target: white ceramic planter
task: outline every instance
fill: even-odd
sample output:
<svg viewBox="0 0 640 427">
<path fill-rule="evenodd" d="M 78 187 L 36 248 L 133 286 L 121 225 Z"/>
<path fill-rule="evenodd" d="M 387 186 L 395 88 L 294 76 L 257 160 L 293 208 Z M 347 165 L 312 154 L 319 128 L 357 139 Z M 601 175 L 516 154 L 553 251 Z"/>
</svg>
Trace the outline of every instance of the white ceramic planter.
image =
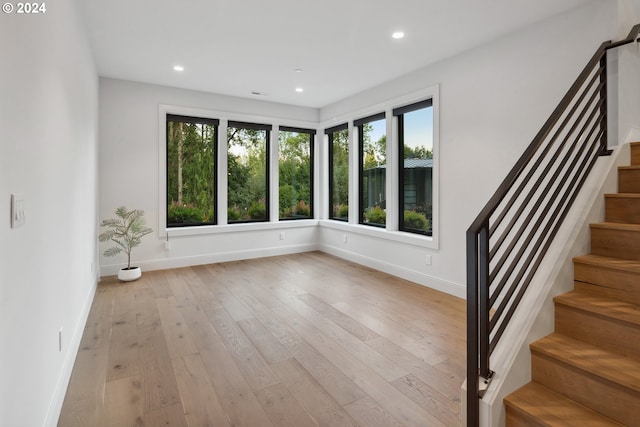
<svg viewBox="0 0 640 427">
<path fill-rule="evenodd" d="M 119 270 L 118 275 L 118 279 L 121 281 L 134 281 L 140 278 L 141 276 L 141 268 L 139 267 L 132 267 L 129 269 L 123 268 Z"/>
</svg>

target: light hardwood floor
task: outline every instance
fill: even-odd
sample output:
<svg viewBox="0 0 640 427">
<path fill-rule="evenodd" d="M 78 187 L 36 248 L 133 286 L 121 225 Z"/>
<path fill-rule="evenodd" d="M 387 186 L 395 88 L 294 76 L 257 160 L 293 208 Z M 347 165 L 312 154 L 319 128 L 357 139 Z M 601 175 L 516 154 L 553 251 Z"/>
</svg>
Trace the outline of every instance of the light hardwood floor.
<svg viewBox="0 0 640 427">
<path fill-rule="evenodd" d="M 139 281 L 123 285 L 113 278 L 104 278 L 99 285 L 83 336 L 59 422 L 59 427 L 146 426 L 418 426 L 460 426 L 460 387 L 465 374 L 465 301 L 319 252 L 301 254 L 144 273 Z"/>
</svg>

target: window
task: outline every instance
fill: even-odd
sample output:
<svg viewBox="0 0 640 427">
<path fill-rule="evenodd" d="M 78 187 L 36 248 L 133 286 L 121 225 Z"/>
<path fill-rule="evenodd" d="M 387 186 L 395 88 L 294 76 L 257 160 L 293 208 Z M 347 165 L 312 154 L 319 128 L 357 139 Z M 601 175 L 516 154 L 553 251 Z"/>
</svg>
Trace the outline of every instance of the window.
<svg viewBox="0 0 640 427">
<path fill-rule="evenodd" d="M 383 227 L 386 223 L 386 126 L 385 113 L 375 115 L 355 121 L 354 124 L 358 129 L 359 167 L 359 223 Z"/>
<path fill-rule="evenodd" d="M 348 199 L 349 189 L 349 147 L 348 128 L 347 123 L 343 125 L 324 130 L 329 140 L 329 211 L 329 218 L 337 220 L 348 221 L 349 213 L 349 203 Z"/>
<path fill-rule="evenodd" d="M 279 132 L 279 219 L 307 219 L 313 217 L 313 139 L 316 131 L 294 128 L 280 127 Z"/>
<path fill-rule="evenodd" d="M 398 138 L 401 156 L 400 157 L 399 196 L 400 230 L 432 236 L 433 211 L 433 107 L 432 100 L 428 99 L 411 105 L 395 109 L 393 113 L 398 119 Z"/>
<path fill-rule="evenodd" d="M 228 223 L 238 222 L 269 221 L 269 195 L 268 191 L 269 185 L 268 173 L 269 159 L 269 144 L 271 125 L 266 125 L 236 122 L 230 121 L 228 125 L 227 135 L 228 179 Z"/>
<path fill-rule="evenodd" d="M 190 117 L 166 114 L 166 128 L 167 206 L 167 227 L 191 226 L 216 224 L 216 170 L 218 121 L 213 119 Z"/>
</svg>

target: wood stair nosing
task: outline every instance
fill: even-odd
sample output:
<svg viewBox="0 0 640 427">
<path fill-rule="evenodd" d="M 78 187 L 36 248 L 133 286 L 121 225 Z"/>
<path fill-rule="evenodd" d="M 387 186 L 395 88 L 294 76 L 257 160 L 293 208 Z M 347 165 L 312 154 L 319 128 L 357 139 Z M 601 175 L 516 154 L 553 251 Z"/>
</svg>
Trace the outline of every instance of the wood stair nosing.
<svg viewBox="0 0 640 427">
<path fill-rule="evenodd" d="M 581 427 L 585 426 L 596 427 L 621 427 L 621 424 L 565 397 L 560 395 L 537 383 L 529 383 L 507 396 L 504 400 L 508 419 L 508 426 L 552 426 Z"/>
<path fill-rule="evenodd" d="M 638 261 L 624 259 L 598 255 L 589 254 L 578 256 L 573 258 L 574 265 L 594 266 L 593 267 L 605 269 L 612 272 L 635 274 L 640 275 L 640 262 Z M 575 280 L 583 280 L 576 277 Z"/>
<path fill-rule="evenodd" d="M 639 421 L 638 404 L 640 400 L 640 363 L 630 358 L 557 333 L 554 333 L 531 344 L 532 364 L 532 380 L 566 397 L 624 424 L 631 425 Z"/>
</svg>

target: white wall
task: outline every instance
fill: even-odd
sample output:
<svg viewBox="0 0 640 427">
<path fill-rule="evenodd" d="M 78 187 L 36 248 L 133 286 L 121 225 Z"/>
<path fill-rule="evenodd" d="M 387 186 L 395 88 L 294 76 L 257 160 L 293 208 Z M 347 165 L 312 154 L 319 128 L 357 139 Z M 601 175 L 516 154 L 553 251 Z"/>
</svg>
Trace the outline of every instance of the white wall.
<svg viewBox="0 0 640 427">
<path fill-rule="evenodd" d="M 35 16 L 0 13 L 0 56 L 2 63 L 0 70 L 0 396 L 0 423 L 4 426 L 48 426 L 56 424 L 64 395 L 96 284 L 97 248 L 97 136 L 98 80 L 77 5 L 73 0 L 62 0 L 46 4 L 47 13 Z M 10 229 L 10 197 L 12 193 L 23 194 L 25 201 L 26 222 L 21 228 Z M 63 328 L 62 351 L 58 351 L 58 331 Z"/>
<path fill-rule="evenodd" d="M 635 42 L 617 49 L 616 54 L 619 60 L 618 68 L 619 74 L 618 89 L 619 87 L 619 106 L 618 125 L 621 130 L 620 137 L 624 139 L 631 129 L 636 133 L 640 131 L 640 43 Z M 626 37 L 631 26 L 640 23 L 640 0 L 619 0 L 619 14 L 620 24 L 617 37 L 619 39 Z"/>
<path fill-rule="evenodd" d="M 594 2 L 521 30 L 477 48 L 321 109 L 320 120 L 326 121 L 375 104 L 437 84 L 440 88 L 439 165 L 440 169 L 439 208 L 439 248 L 435 250 L 410 244 L 391 244 L 377 236 L 362 235 L 354 225 L 353 238 L 348 235 L 348 244 L 344 244 L 345 229 L 322 228 L 321 246 L 324 250 L 386 270 L 450 293 L 465 295 L 465 231 L 553 110 L 600 44 L 607 39 L 615 38 L 617 11 L 615 2 Z M 432 265 L 426 265 L 425 256 L 431 254 Z"/>
<path fill-rule="evenodd" d="M 299 252 L 317 249 L 317 221 L 288 221 L 280 223 L 240 224 L 172 231 L 169 236 L 170 250 L 165 249 L 166 234 L 162 217 L 164 187 L 160 178 L 164 171 L 160 148 L 164 143 L 162 131 L 164 126 L 160 119 L 160 109 L 170 105 L 175 109 L 187 108 L 195 115 L 211 114 L 220 119 L 231 117 L 236 121 L 241 116 L 256 122 L 314 128 L 318 120 L 318 110 L 280 104 L 111 79 L 100 78 L 100 127 L 99 210 L 101 219 L 113 216 L 113 211 L 120 205 L 144 210 L 148 226 L 154 228 L 154 233 L 144 238 L 141 246 L 133 251 L 133 263 L 147 270 Z M 100 263 L 102 275 L 116 274 L 125 261 L 125 257 L 107 258 L 101 255 Z M 107 248 L 108 244 L 101 244 L 101 253 Z M 279 239 L 284 232 L 284 240 Z"/>
</svg>

